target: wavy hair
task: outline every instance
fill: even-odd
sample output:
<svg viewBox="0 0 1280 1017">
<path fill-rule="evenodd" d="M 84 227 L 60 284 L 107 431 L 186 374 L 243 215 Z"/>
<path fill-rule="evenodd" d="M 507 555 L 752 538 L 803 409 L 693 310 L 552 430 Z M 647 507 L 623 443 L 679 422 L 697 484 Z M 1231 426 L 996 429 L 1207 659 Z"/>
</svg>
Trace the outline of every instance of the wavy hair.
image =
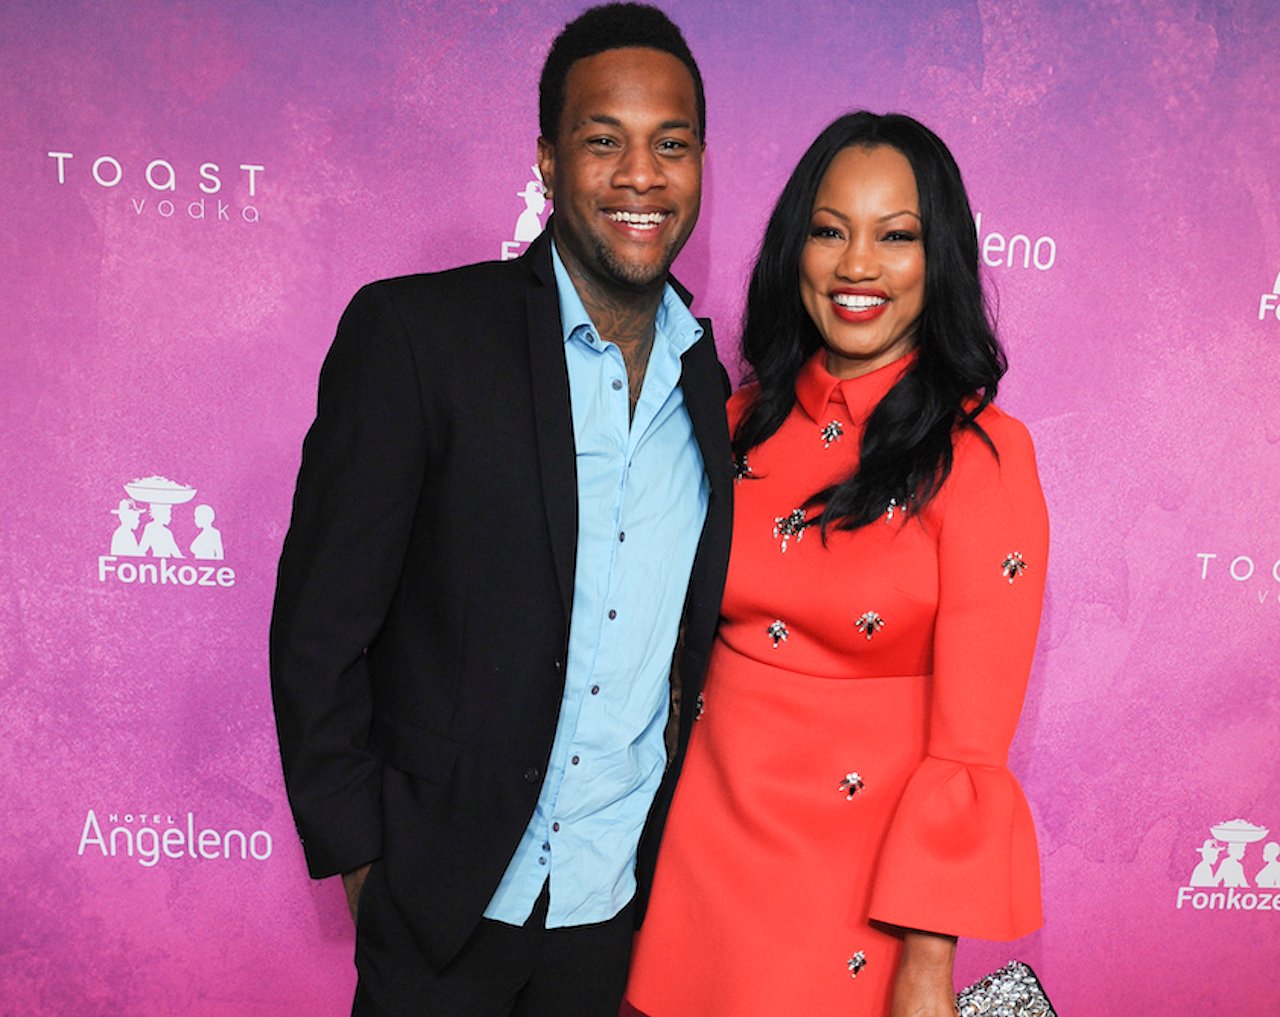
<svg viewBox="0 0 1280 1017">
<path fill-rule="evenodd" d="M 995 448 L 975 418 L 993 400 L 1008 363 L 993 329 L 979 276 L 978 243 L 971 209 L 958 166 L 943 142 L 930 129 L 907 115 L 858 112 L 842 116 L 827 127 L 810 146 L 788 180 L 770 218 L 750 282 L 740 349 L 760 390 L 733 434 L 733 451 L 739 460 L 778 430 L 795 405 L 795 385 L 802 366 L 823 344 L 823 338 L 800 300 L 800 265 L 818 189 L 832 160 L 846 148 L 888 146 L 900 152 L 912 166 L 920 204 L 925 266 L 924 305 L 914 333 L 916 360 L 871 412 L 861 439 L 859 467 L 848 477 L 812 495 L 805 504 L 809 523 L 821 526 L 824 540 L 829 527 L 852 531 L 884 515 L 892 498 L 910 514 L 920 512 L 936 494 L 952 469 L 954 431 L 971 428 L 995 452 Z"/>
</svg>

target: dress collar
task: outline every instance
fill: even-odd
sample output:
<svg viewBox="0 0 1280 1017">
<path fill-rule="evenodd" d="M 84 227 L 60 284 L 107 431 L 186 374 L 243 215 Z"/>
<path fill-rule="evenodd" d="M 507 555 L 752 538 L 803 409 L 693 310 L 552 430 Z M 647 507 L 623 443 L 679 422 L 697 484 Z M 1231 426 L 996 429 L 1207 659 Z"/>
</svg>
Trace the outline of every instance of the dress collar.
<svg viewBox="0 0 1280 1017">
<path fill-rule="evenodd" d="M 834 401 L 843 402 L 847 409 L 851 422 L 857 425 L 863 424 L 874 408 L 915 361 L 917 354 L 913 351 L 885 366 L 855 378 L 841 379 L 832 376 L 825 367 L 826 349 L 821 346 L 801 369 L 796 384 L 797 401 L 806 414 L 817 424 L 825 423 L 828 405 Z"/>
</svg>

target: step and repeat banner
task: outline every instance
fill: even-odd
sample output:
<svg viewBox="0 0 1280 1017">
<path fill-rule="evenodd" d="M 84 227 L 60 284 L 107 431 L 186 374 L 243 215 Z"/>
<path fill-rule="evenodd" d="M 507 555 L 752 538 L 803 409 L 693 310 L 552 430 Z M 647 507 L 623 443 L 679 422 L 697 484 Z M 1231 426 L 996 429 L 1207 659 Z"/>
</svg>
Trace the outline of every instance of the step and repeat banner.
<svg viewBox="0 0 1280 1017">
<path fill-rule="evenodd" d="M 268 689 L 266 639 L 274 575 L 319 366 L 346 300 L 369 279 L 519 254 L 550 214 L 535 171 L 536 82 L 548 44 L 579 2 L 8 2 L 0 11 L 3 219 L 0 235 L 0 413 L 4 421 L 0 570 L 0 1015 L 340 1015 L 350 1008 L 352 933 L 338 884 L 309 882 L 282 789 Z M 1037 815 L 1045 886 L 1045 928 L 1017 944 L 963 943 L 956 978 L 965 982 L 1016 955 L 1035 966 L 1064 1016 L 1273 1013 L 1280 995 L 1280 532 L 1280 76 L 1280 9 L 1270 0 L 977 0 L 671 1 L 706 77 L 709 140 L 703 217 L 676 270 L 714 320 L 731 373 L 749 263 L 784 177 L 822 125 L 851 108 L 906 111 L 930 125 L 952 146 L 970 187 L 986 275 L 1012 366 L 1000 402 L 1031 427 L 1053 520 L 1053 545 L 1040 650 L 1012 763 Z"/>
</svg>

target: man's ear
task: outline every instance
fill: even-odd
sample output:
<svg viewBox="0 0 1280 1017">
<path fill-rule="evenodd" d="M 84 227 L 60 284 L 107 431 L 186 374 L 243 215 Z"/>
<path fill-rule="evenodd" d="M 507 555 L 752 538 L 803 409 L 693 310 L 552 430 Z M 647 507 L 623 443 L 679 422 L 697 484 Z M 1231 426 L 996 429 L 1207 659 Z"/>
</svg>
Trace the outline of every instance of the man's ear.
<svg viewBox="0 0 1280 1017">
<path fill-rule="evenodd" d="M 548 199 L 553 200 L 553 187 L 555 171 L 555 143 L 540 136 L 537 142 L 537 165 L 542 178 L 544 191 Z"/>
</svg>

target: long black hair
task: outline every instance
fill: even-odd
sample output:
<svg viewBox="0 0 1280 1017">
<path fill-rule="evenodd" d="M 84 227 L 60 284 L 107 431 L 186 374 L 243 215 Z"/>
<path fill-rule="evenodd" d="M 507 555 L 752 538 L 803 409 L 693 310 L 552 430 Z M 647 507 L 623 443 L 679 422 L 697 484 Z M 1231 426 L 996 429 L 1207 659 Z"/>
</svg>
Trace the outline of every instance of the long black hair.
<svg viewBox="0 0 1280 1017">
<path fill-rule="evenodd" d="M 796 382 L 802 366 L 824 343 L 800 299 L 800 264 L 817 192 L 831 161 L 845 148 L 888 146 L 903 154 L 912 167 L 919 196 L 925 264 L 925 300 L 915 331 L 916 360 L 872 411 L 861 438 L 860 463 L 854 474 L 816 493 L 805 504 L 810 523 L 852 531 L 884 515 L 892 499 L 909 514 L 921 511 L 949 476 L 953 459 L 953 431 L 970 427 L 995 451 L 975 417 L 992 401 L 1008 364 L 993 331 L 981 285 L 975 224 L 959 169 L 944 143 L 929 129 L 909 116 L 861 111 L 841 117 L 826 128 L 805 153 L 784 188 L 768 224 L 750 281 L 741 353 L 760 392 L 734 431 L 733 451 L 738 460 L 778 430 L 794 407 Z"/>
</svg>

